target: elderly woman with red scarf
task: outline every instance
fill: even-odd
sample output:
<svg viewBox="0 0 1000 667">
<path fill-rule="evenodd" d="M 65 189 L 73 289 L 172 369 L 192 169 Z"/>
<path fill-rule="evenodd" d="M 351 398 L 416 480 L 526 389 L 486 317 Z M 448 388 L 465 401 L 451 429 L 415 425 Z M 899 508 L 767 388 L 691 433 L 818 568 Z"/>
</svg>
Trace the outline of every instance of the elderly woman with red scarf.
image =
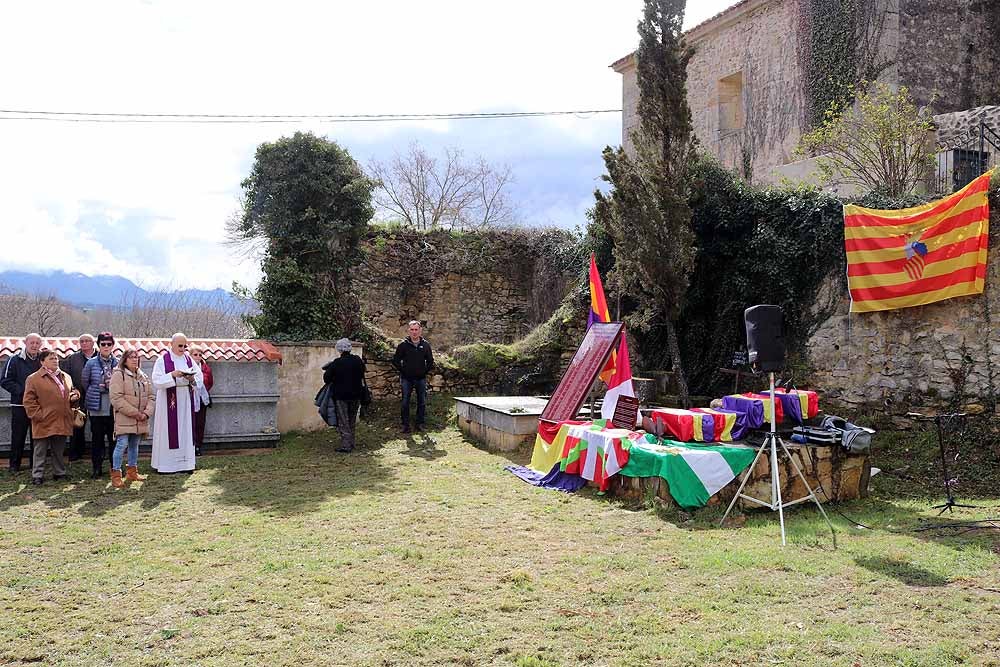
<svg viewBox="0 0 1000 667">
<path fill-rule="evenodd" d="M 72 404 L 79 400 L 80 394 L 73 386 L 70 376 L 59 369 L 57 356 L 52 350 L 42 350 L 38 357 L 42 367 L 27 378 L 23 399 L 24 408 L 31 422 L 33 437 L 33 452 L 32 483 L 39 486 L 43 483 L 47 450 L 52 449 L 53 479 L 57 481 L 66 477 L 66 469 L 63 457 L 66 440 L 73 432 Z"/>
<path fill-rule="evenodd" d="M 207 410 L 211 404 L 210 392 L 215 384 L 211 368 L 204 356 L 204 349 L 196 344 L 191 344 L 188 350 L 192 360 L 200 366 L 203 376 L 203 383 L 195 389 L 194 441 L 197 456 L 201 456 L 205 431 L 205 426 L 207 415 Z"/>
</svg>

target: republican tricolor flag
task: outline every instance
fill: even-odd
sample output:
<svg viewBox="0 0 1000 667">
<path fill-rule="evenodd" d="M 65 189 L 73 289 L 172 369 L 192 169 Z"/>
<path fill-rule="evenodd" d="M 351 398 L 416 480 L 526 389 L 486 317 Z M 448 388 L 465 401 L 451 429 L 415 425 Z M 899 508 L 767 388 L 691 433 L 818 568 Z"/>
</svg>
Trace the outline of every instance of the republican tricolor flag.
<svg viewBox="0 0 1000 667">
<path fill-rule="evenodd" d="M 590 306 L 588 314 L 587 329 L 596 322 L 610 322 L 610 317 L 600 275 L 597 268 L 593 252 L 590 259 L 589 276 Z"/>
<path fill-rule="evenodd" d="M 844 207 L 845 244 L 852 312 L 866 312 L 918 306 L 958 296 L 981 294 L 984 289 L 988 240 L 989 207 L 987 198 L 991 174 L 987 172 L 950 196 L 921 206 L 898 210 L 878 210 L 849 205 Z"/>
<path fill-rule="evenodd" d="M 602 419 L 613 419 L 618 396 L 623 395 L 635 397 L 626 340 L 626 334 L 623 328 L 618 349 L 613 351 L 605 367 L 598 376 L 607 385 L 608 389 L 602 405 Z M 593 252 L 590 259 L 589 277 L 590 301 L 587 328 L 596 322 L 611 322 L 601 279 L 596 264 Z"/>
<path fill-rule="evenodd" d="M 596 322 L 606 323 L 611 321 L 600 275 L 596 265 L 594 254 L 592 253 L 590 258 L 589 277 L 590 305 L 588 313 L 587 330 Z M 610 386 L 611 380 L 615 370 L 616 353 L 613 352 L 604 369 L 600 372 L 599 377 L 605 384 Z"/>
</svg>

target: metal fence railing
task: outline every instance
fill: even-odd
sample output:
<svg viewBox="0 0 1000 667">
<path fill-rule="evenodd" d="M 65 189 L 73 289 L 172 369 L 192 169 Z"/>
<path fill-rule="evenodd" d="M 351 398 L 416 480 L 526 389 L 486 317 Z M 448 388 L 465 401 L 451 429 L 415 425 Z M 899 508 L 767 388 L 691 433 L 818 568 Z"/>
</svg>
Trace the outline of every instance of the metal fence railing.
<svg viewBox="0 0 1000 667">
<path fill-rule="evenodd" d="M 965 135 L 952 142 L 952 146 L 938 150 L 936 174 L 932 186 L 937 193 L 950 193 L 959 190 L 978 176 L 1000 164 L 1000 134 L 982 121 Z"/>
</svg>

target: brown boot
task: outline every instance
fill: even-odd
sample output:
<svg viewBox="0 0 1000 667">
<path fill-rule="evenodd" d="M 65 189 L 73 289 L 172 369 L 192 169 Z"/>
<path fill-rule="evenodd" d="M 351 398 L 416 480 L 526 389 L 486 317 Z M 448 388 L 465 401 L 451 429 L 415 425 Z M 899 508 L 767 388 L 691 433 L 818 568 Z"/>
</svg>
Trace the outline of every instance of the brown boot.
<svg viewBox="0 0 1000 667">
<path fill-rule="evenodd" d="M 111 469 L 111 478 L 112 486 L 117 489 L 122 488 L 124 485 L 121 472 L 119 469 Z"/>
<path fill-rule="evenodd" d="M 141 481 L 145 481 L 147 476 L 142 476 L 138 474 L 137 466 L 127 466 L 126 471 L 126 475 L 125 479 L 130 482 Z"/>
</svg>

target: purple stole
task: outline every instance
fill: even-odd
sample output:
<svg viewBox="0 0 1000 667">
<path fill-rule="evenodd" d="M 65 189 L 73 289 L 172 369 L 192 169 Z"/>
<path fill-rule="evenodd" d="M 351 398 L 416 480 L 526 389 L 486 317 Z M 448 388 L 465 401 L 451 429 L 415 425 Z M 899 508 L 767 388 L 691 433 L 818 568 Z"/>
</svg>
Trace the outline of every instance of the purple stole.
<svg viewBox="0 0 1000 667">
<path fill-rule="evenodd" d="M 174 450 L 179 448 L 177 397 L 177 388 L 175 386 L 166 388 L 167 401 L 168 443 L 168 448 Z M 165 373 L 171 373 L 176 369 L 169 349 L 163 356 Z M 192 440 L 193 438 L 194 410 L 193 393 L 193 386 L 189 383 L 189 403 L 192 415 L 191 423 L 192 427 Z M 193 368 L 191 359 L 185 352 L 185 358 L 189 370 Z"/>
</svg>

